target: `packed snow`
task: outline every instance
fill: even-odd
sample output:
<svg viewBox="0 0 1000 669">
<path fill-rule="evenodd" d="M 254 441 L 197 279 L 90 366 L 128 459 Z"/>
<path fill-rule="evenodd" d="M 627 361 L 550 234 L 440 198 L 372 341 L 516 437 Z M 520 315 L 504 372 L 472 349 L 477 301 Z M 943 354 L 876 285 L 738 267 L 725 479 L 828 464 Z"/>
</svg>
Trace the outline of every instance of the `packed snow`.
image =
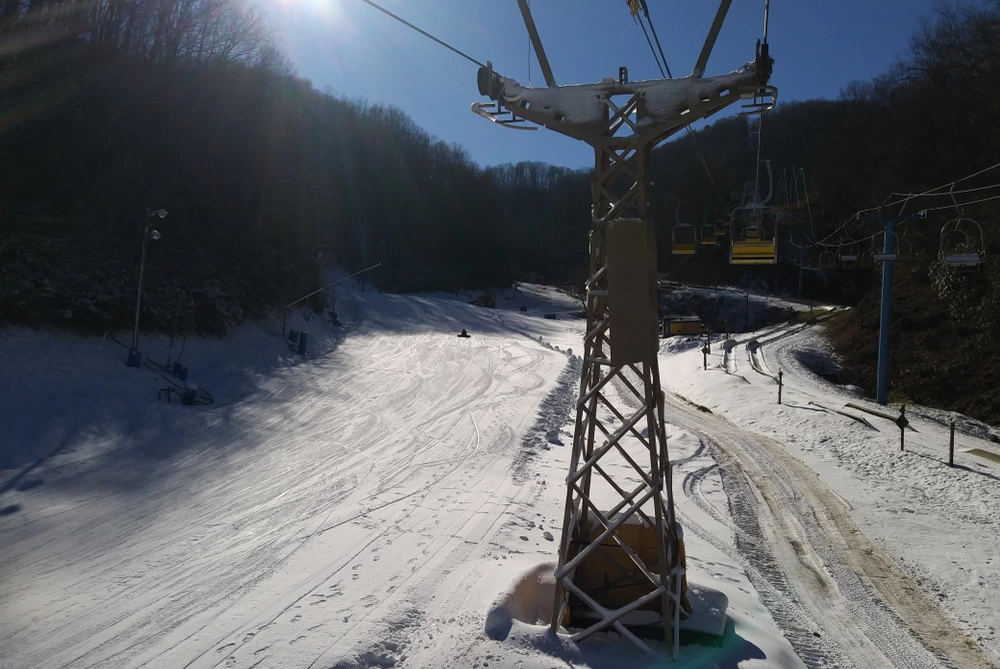
<svg viewBox="0 0 1000 669">
<path fill-rule="evenodd" d="M 581 300 L 555 289 L 527 284 L 498 295 L 495 310 L 470 304 L 475 294 L 387 295 L 347 281 L 336 289 L 340 327 L 305 311 L 293 314 L 288 326 L 309 333 L 307 356 L 292 352 L 276 323 L 247 325 L 222 340 L 140 338 L 140 348 L 155 362 L 179 359 L 215 403 L 196 407 L 157 398 L 166 381 L 155 369 L 125 367 L 125 349 L 114 340 L 13 329 L 0 331 L 5 393 L 0 414 L 0 667 L 514 667 L 648 667 L 947 666 L 961 657 L 985 667 L 1000 660 L 995 613 L 1000 602 L 999 462 L 977 453 L 1000 454 L 989 427 L 960 417 L 955 469 L 947 466 L 947 415 L 911 406 L 904 452 L 895 423 L 863 410 L 891 412 L 820 376 L 824 365 L 835 365 L 818 324 L 801 321 L 713 343 L 706 370 L 697 337 L 662 340 L 660 370 L 668 396 L 669 447 L 678 515 L 685 529 L 689 581 L 724 592 L 729 598 L 727 634 L 716 642 L 685 643 L 676 662 L 661 642 L 646 656 L 612 634 L 577 643 L 539 623 L 551 605 L 551 572 L 560 533 L 584 328 Z M 896 586 L 872 585 L 872 563 Z M 783 404 L 776 404 L 777 370 L 783 371 Z M 942 618 L 920 617 L 926 601 Z M 959 648 L 941 648 L 948 634 Z"/>
</svg>

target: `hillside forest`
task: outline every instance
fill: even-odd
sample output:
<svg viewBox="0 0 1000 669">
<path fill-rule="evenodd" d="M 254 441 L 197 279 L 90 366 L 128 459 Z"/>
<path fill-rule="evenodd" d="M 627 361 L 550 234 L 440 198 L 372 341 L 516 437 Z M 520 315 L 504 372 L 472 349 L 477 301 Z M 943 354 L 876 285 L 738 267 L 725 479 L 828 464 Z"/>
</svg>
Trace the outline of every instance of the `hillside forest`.
<svg viewBox="0 0 1000 669">
<path fill-rule="evenodd" d="M 146 207 L 169 211 L 169 242 L 151 244 L 145 270 L 142 323 L 151 330 L 218 335 L 319 288 L 325 267 L 358 268 L 381 262 L 369 279 L 385 291 L 492 289 L 523 279 L 580 285 L 586 272 L 591 174 L 534 162 L 480 167 L 459 147 L 427 135 L 402 110 L 319 91 L 295 74 L 263 19 L 245 0 L 0 0 L 0 147 L 0 325 L 59 328 L 92 333 L 131 327 Z M 878 245 L 880 225 L 855 214 L 891 201 L 899 212 L 900 192 L 914 193 L 955 182 L 956 199 L 939 195 L 906 202 L 907 211 L 928 209 L 927 217 L 903 226 L 906 251 L 896 265 L 892 397 L 942 406 L 1000 423 L 1000 366 L 984 360 L 1000 334 L 997 218 L 1000 172 L 987 170 L 1000 159 L 1000 0 L 938 6 L 912 37 L 908 53 L 872 81 L 853 82 L 834 100 L 785 101 L 762 119 L 726 118 L 656 148 L 651 166 L 661 273 L 676 280 L 746 286 L 855 306 L 830 327 L 847 379 L 873 392 L 881 268 L 832 264 L 803 271 L 805 257 L 854 247 L 862 254 Z M 780 263 L 771 267 L 729 266 L 724 243 L 684 258 L 670 253 L 674 225 L 724 218 L 758 170 L 758 136 L 761 159 L 770 163 L 772 202 L 786 214 L 778 233 Z M 983 265 L 973 271 L 946 267 L 939 259 L 941 228 L 960 213 L 980 223 Z M 773 81 L 780 87 L 780 57 Z"/>
</svg>

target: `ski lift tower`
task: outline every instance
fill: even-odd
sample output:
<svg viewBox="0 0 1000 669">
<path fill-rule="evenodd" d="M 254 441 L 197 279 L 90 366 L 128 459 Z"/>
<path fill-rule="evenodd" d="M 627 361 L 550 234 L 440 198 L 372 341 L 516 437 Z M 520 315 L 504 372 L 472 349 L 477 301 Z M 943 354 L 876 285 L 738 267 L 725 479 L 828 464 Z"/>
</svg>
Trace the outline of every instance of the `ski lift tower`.
<svg viewBox="0 0 1000 669">
<path fill-rule="evenodd" d="M 530 129 L 540 126 L 590 144 L 594 150 L 589 277 L 586 283 L 587 321 L 582 369 L 556 579 L 557 585 L 551 625 L 556 630 L 570 606 L 571 619 L 586 626 L 572 637 L 578 641 L 600 631 L 614 629 L 646 652 L 651 649 L 626 626 L 626 617 L 639 610 L 652 611 L 676 654 L 682 594 L 683 556 L 674 510 L 664 419 L 664 402 L 658 367 L 656 248 L 649 199 L 648 165 L 651 148 L 682 129 L 741 100 L 745 115 L 773 109 L 777 92 L 769 83 L 773 60 L 768 54 L 766 8 L 764 40 L 757 43 L 755 60 L 728 74 L 705 78 L 704 70 L 732 0 L 722 0 L 692 73 L 684 78 L 629 82 L 626 67 L 619 68 L 619 76 L 592 84 L 557 86 L 525 0 L 517 0 L 548 87 L 530 89 L 494 72 L 490 62 L 478 72 L 479 92 L 492 102 L 472 104 L 472 112 L 506 127 Z M 615 582 L 594 583 L 586 565 L 609 560 L 608 547 L 617 552 L 610 560 Z M 601 509 L 591 495 L 594 480 L 613 492 L 615 503 Z M 617 455 L 630 465 L 629 477 L 613 475 L 607 456 Z"/>
</svg>

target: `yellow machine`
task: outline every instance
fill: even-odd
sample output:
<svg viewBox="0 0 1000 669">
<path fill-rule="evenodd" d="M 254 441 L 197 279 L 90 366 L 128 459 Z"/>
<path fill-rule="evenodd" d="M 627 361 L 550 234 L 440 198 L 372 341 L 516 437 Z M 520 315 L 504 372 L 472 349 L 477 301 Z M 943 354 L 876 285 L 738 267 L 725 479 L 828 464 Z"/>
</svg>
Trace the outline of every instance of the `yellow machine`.
<svg viewBox="0 0 1000 669">
<path fill-rule="evenodd" d="M 698 316 L 667 316 L 662 320 L 661 327 L 661 333 L 663 337 L 667 337 L 677 335 L 699 335 L 704 333 L 704 325 Z"/>
</svg>

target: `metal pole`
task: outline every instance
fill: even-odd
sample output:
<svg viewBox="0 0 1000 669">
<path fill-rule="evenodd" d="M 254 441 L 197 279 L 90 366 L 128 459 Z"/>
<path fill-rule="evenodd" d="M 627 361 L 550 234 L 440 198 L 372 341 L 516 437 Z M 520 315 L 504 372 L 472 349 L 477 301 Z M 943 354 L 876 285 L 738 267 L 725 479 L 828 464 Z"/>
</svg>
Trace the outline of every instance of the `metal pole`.
<svg viewBox="0 0 1000 669">
<path fill-rule="evenodd" d="M 131 350 L 133 351 L 137 350 L 138 332 L 141 301 L 141 295 L 144 269 L 144 265 L 146 246 L 149 230 L 149 224 L 147 221 L 144 225 L 143 234 L 138 287 L 137 298 L 137 302 L 135 315 L 133 336 Z"/>
<path fill-rule="evenodd" d="M 750 294 L 746 293 L 746 297 L 745 320 L 745 331 L 749 331 L 749 295 Z"/>
<path fill-rule="evenodd" d="M 887 405 L 888 370 L 889 366 L 892 287 L 894 264 L 892 257 L 895 253 L 896 247 L 896 229 L 897 217 L 891 216 L 881 217 L 885 228 L 883 253 L 888 257 L 883 263 L 881 298 L 880 331 L 879 338 L 877 384 L 877 404 Z"/>
<path fill-rule="evenodd" d="M 778 376 L 778 405 L 782 404 L 782 399 L 783 377 L 783 372 L 779 369 Z"/>
</svg>

